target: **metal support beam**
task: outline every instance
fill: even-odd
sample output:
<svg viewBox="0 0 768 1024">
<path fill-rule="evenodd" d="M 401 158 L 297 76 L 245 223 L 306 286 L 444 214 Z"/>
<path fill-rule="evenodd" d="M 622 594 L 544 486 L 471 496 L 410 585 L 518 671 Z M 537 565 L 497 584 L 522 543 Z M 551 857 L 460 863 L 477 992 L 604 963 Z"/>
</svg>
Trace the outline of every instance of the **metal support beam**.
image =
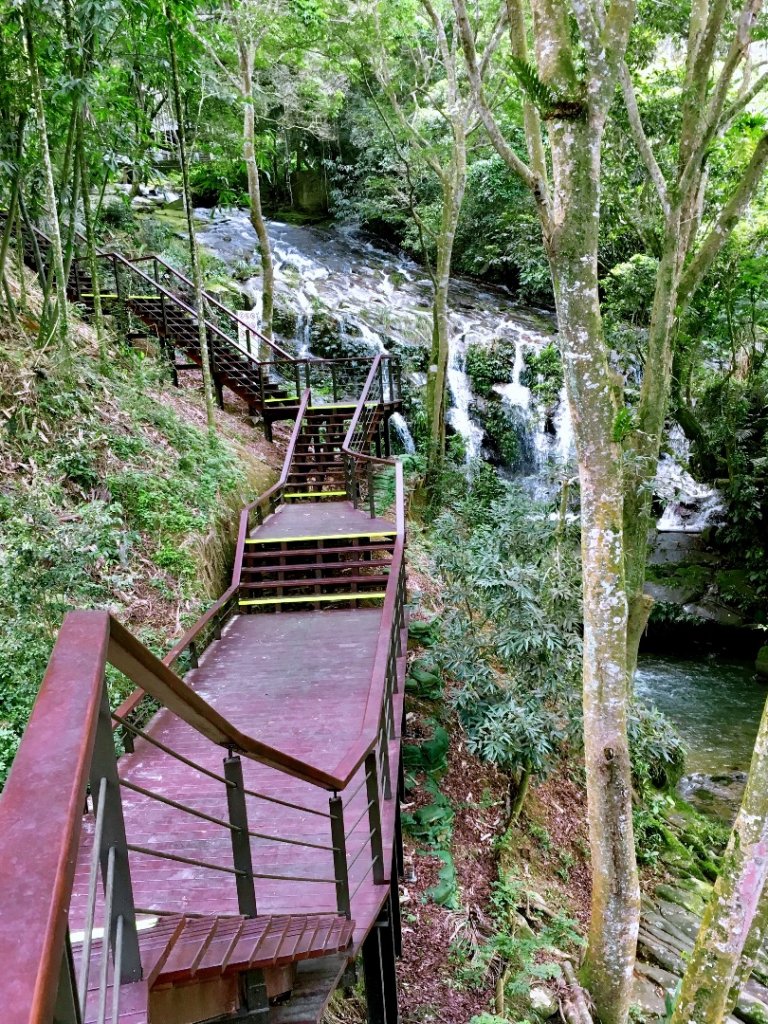
<svg viewBox="0 0 768 1024">
<path fill-rule="evenodd" d="M 388 900 L 375 924 L 364 941 L 362 949 L 367 1008 L 368 1024 L 399 1024 L 399 1013 L 395 959 L 395 947 L 389 900 Z"/>
<path fill-rule="evenodd" d="M 104 804 L 99 858 L 103 882 L 106 888 L 110 873 L 109 865 L 110 851 L 114 849 L 113 888 L 110 906 L 109 934 L 111 947 L 114 955 L 118 917 L 123 917 L 122 955 L 120 976 L 123 984 L 141 980 L 142 972 L 131 878 L 119 780 L 117 770 L 116 755 L 107 690 L 105 684 L 103 688 L 89 777 L 91 792 L 94 797 L 100 790 L 102 779 L 106 780 L 106 793 Z"/>
<path fill-rule="evenodd" d="M 53 1014 L 53 1024 L 81 1024 L 81 1017 L 78 998 L 76 992 L 76 983 L 75 972 L 68 930 L 65 939 L 65 947 L 62 958 L 60 977 L 56 997 Z"/>
</svg>

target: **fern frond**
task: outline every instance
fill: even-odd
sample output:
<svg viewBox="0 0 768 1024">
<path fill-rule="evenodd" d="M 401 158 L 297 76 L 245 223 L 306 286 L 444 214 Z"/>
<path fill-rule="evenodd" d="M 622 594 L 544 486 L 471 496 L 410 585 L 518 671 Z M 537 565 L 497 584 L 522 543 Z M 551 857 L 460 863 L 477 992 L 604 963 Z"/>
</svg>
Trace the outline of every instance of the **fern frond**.
<svg viewBox="0 0 768 1024">
<path fill-rule="evenodd" d="M 550 85 L 542 81 L 534 64 L 513 56 L 511 60 L 511 66 L 519 85 L 528 98 L 540 112 L 544 115 L 551 111 L 558 103 L 557 95 Z"/>
</svg>

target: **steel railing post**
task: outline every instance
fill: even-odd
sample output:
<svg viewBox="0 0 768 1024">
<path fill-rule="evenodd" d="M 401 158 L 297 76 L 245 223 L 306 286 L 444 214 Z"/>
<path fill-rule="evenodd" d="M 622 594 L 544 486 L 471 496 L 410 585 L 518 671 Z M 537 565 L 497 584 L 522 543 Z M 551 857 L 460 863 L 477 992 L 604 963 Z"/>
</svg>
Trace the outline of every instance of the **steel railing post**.
<svg viewBox="0 0 768 1024">
<path fill-rule="evenodd" d="M 376 514 L 375 503 L 375 497 L 373 481 L 373 466 L 370 460 L 367 464 L 367 476 L 368 494 L 370 517 L 374 519 Z"/>
<path fill-rule="evenodd" d="M 366 775 L 366 790 L 369 809 L 369 822 L 371 837 L 371 847 L 373 880 L 375 884 L 383 884 L 385 875 L 381 819 L 379 796 L 378 776 L 375 751 L 371 751 L 365 759 L 364 768 Z"/>
<path fill-rule="evenodd" d="M 61 969 L 53 1013 L 53 1020 L 62 1024 L 81 1024 L 81 1017 L 76 987 L 76 978 L 69 934 L 68 930 L 65 935 L 65 946 L 62 957 Z"/>
<path fill-rule="evenodd" d="M 122 917 L 122 955 L 120 965 L 120 977 L 122 984 L 141 980 L 142 972 L 132 885 L 112 725 L 106 685 L 104 684 L 95 735 L 89 778 L 92 795 L 98 793 L 104 781 L 106 787 L 103 804 L 103 821 L 100 827 L 101 842 L 98 857 L 106 891 L 109 879 L 113 879 L 111 897 L 105 890 L 105 906 L 109 907 L 109 920 L 105 922 L 114 956 L 118 920 Z"/>
<path fill-rule="evenodd" d="M 337 908 L 339 913 L 349 919 L 351 915 L 350 898 L 343 807 L 341 798 L 336 795 L 329 799 L 329 806 L 331 822 L 331 838 L 333 850 L 334 875 L 336 888 Z"/>
<path fill-rule="evenodd" d="M 227 800 L 230 824 L 232 825 L 231 837 L 234 866 L 237 872 L 236 883 L 239 913 L 247 917 L 257 917 L 257 909 L 250 840 L 248 829 L 247 808 L 245 795 L 241 760 L 239 756 L 231 754 L 224 761 L 224 776 L 230 784 L 227 788 Z"/>
</svg>

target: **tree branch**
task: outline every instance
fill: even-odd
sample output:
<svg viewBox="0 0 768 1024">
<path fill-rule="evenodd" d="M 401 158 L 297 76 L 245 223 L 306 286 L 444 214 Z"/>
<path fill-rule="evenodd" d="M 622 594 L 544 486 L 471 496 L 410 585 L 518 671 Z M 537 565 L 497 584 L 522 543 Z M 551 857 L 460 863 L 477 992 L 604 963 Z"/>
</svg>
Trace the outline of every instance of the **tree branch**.
<svg viewBox="0 0 768 1024">
<path fill-rule="evenodd" d="M 540 112 L 527 96 L 523 96 L 523 111 L 525 135 L 529 159 L 533 172 L 546 186 L 547 178 L 547 166 L 544 148 Z M 528 48 L 525 18 L 521 0 L 506 0 L 507 16 L 511 49 L 514 56 L 527 64 L 530 60 Z M 483 69 L 481 64 L 481 74 Z"/>
<path fill-rule="evenodd" d="M 740 181 L 719 214 L 693 259 L 683 273 L 678 292 L 678 301 L 680 307 L 686 304 L 710 268 L 734 229 L 744 211 L 752 199 L 760 184 L 768 162 L 768 131 L 758 141 L 749 164 Z"/>
<path fill-rule="evenodd" d="M 631 77 L 625 61 L 622 61 L 619 74 L 622 89 L 633 139 L 650 179 L 655 187 L 664 215 L 668 216 L 669 206 L 667 183 L 657 161 L 643 126 Z"/>
<path fill-rule="evenodd" d="M 546 183 L 521 160 L 506 141 L 485 98 L 473 31 L 468 16 L 465 0 L 453 0 L 453 4 L 466 61 L 468 74 L 476 100 L 478 110 L 489 138 L 499 154 L 508 166 L 533 192 L 547 222 L 549 222 L 549 201 Z"/>
</svg>

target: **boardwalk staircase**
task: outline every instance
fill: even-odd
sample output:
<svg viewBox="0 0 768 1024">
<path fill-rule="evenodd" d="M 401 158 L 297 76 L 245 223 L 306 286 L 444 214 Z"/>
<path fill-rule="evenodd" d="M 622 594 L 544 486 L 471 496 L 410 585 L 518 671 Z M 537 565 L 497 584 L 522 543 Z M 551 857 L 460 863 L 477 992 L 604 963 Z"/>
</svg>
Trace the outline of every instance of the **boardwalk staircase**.
<svg viewBox="0 0 768 1024">
<path fill-rule="evenodd" d="M 258 362 L 242 341 L 206 321 L 227 386 L 248 388 L 265 415 L 294 419 L 280 479 L 241 513 L 231 585 L 162 660 L 105 611 L 74 611 L 66 615 L 0 804 L 0 998 L 3 1024 L 315 1024 L 338 983 L 362 964 L 370 1024 L 398 1024 L 395 959 L 400 949 L 398 877 L 402 870 L 399 805 L 402 788 L 400 748 L 407 634 L 403 468 L 389 457 L 388 419 L 399 402 L 395 372 L 388 356 L 310 366 L 308 360 L 291 360 L 283 396 L 274 390 L 276 353 Z M 149 275 L 118 254 L 101 254 L 115 284 L 106 301 L 142 320 L 194 358 L 196 314 L 168 284 L 161 260 L 152 262 Z M 87 278 L 74 283 L 78 299 L 88 304 Z"/>
<path fill-rule="evenodd" d="M 274 421 L 295 418 L 303 389 L 312 388 L 316 398 L 346 406 L 351 416 L 373 359 L 355 357 L 333 360 L 294 357 L 282 346 L 260 333 L 244 312 L 231 310 L 206 291 L 202 318 L 211 373 L 220 406 L 223 402 L 223 388 L 227 388 L 244 401 L 250 414 L 262 417 L 269 437 Z M 200 323 L 192 280 L 156 254 L 131 258 L 116 252 L 99 250 L 96 259 L 103 313 L 122 319 L 121 333 L 128 336 L 148 335 L 156 340 L 168 358 L 175 380 L 180 370 L 201 367 Z M 94 287 L 82 234 L 74 232 L 74 254 L 68 274 L 68 297 L 89 312 L 93 309 Z M 21 234 L 24 260 L 45 282 L 51 262 L 51 240 L 46 233 L 31 225 Z M 388 365 L 388 414 L 398 409 L 400 384 L 397 364 Z M 7 224 L 7 214 L 0 210 L 0 234 Z"/>
</svg>

